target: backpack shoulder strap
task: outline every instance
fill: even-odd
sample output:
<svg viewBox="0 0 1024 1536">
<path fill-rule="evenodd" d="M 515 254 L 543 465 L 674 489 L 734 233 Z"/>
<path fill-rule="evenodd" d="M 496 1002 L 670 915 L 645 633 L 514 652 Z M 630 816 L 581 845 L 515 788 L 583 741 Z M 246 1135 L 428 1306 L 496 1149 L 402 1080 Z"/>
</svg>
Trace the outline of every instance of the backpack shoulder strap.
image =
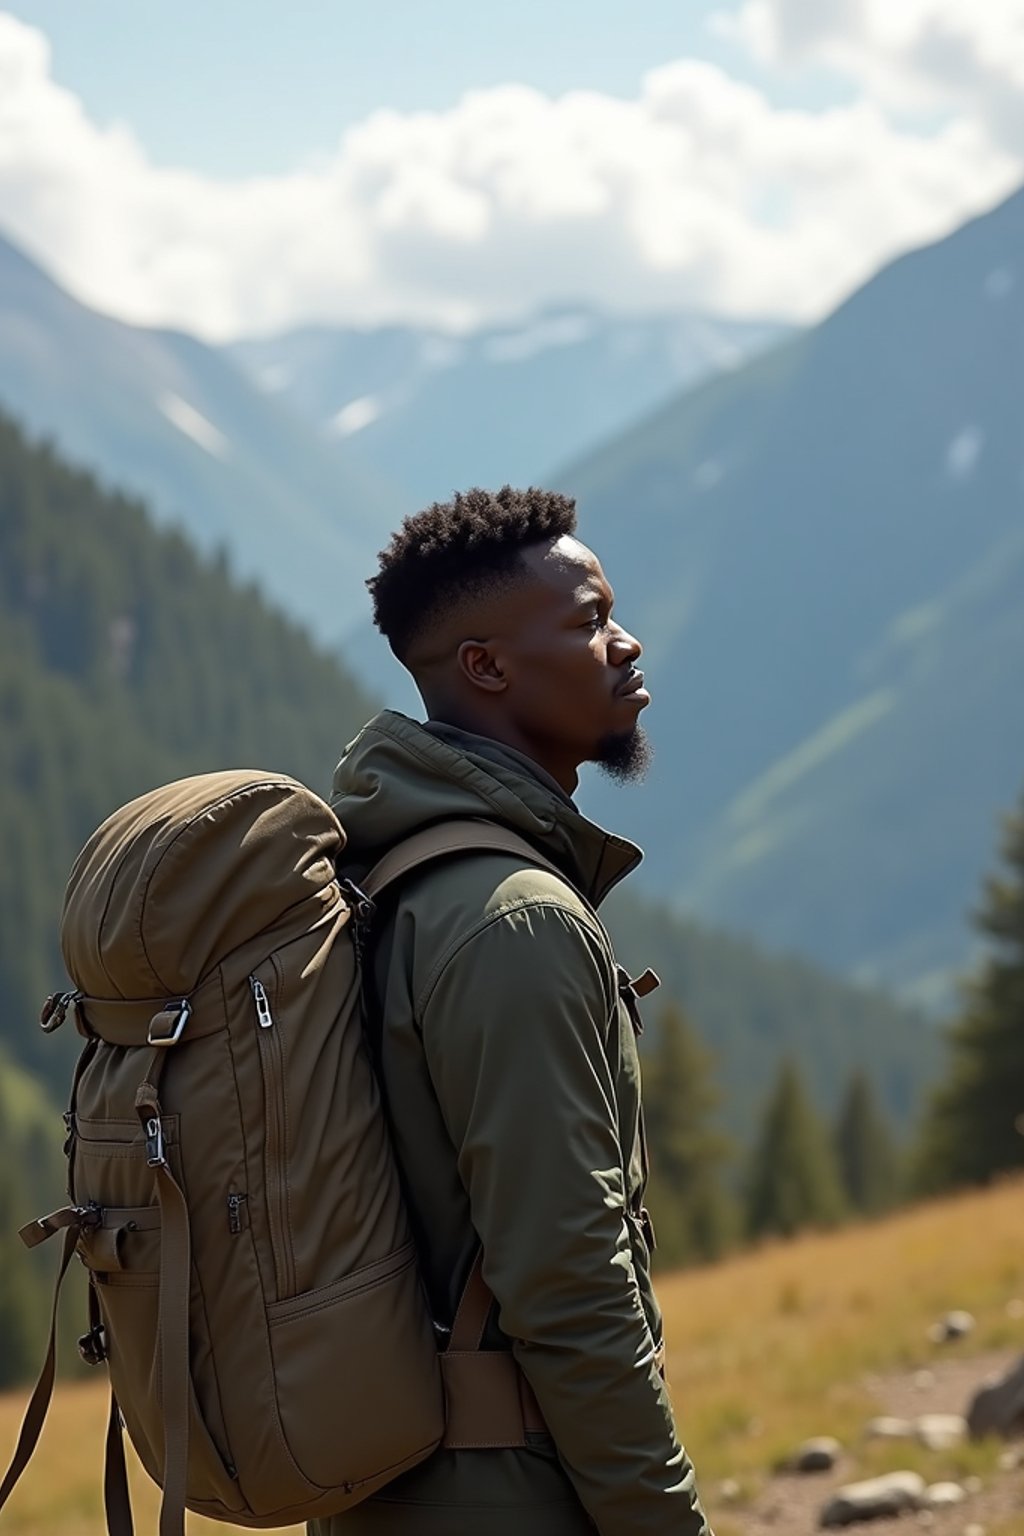
<svg viewBox="0 0 1024 1536">
<path fill-rule="evenodd" d="M 566 880 L 561 870 L 523 837 L 498 824 L 466 818 L 439 823 L 416 833 L 398 843 L 370 870 L 361 883 L 361 891 L 375 901 L 386 888 L 421 865 L 450 854 L 473 850 L 507 852 L 518 855 L 531 864 L 545 868 Z"/>
<path fill-rule="evenodd" d="M 510 1351 L 482 1351 L 482 1336 L 494 1299 L 482 1276 L 482 1251 L 478 1249 L 454 1319 L 448 1348 L 439 1357 L 446 1396 L 446 1429 L 443 1443 L 448 1449 L 527 1445 L 527 1433 L 548 1431 L 535 1397 Z M 498 824 L 470 818 L 439 823 L 415 833 L 394 846 L 364 877 L 359 890 L 374 901 L 390 886 L 420 866 L 447 855 L 474 850 L 508 852 L 566 879 L 558 867 L 525 839 Z"/>
</svg>

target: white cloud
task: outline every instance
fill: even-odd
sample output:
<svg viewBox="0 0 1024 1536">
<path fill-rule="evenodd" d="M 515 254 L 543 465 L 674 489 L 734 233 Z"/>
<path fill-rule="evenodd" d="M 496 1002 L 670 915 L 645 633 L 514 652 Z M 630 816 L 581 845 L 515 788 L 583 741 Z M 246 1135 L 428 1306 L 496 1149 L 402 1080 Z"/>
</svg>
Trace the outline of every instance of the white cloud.
<svg viewBox="0 0 1024 1536">
<path fill-rule="evenodd" d="M 329 428 L 335 435 L 346 437 L 359 432 L 379 418 L 383 409 L 381 401 L 373 395 L 366 395 L 350 401 L 337 412 L 329 424 Z"/>
<path fill-rule="evenodd" d="M 812 0 L 744 0 L 737 11 L 719 11 L 713 19 L 714 30 L 742 41 L 761 62 L 772 65 L 823 65 L 844 75 L 896 111 L 937 110 L 964 112 L 986 127 L 997 144 L 1017 155 L 1024 154 L 1024 0 Z"/>
<path fill-rule="evenodd" d="M 979 112 L 953 111 L 937 132 L 913 131 L 892 117 L 880 93 L 828 111 L 780 110 L 763 94 L 704 61 L 684 59 L 650 72 L 632 101 L 579 90 L 554 99 L 519 84 L 472 92 L 443 113 L 374 113 L 345 135 L 332 156 L 284 175 L 226 181 L 154 166 L 126 126 L 101 126 L 51 77 L 48 47 L 39 33 L 0 12 L 0 221 L 84 300 L 139 322 L 177 324 L 213 336 L 266 330 L 316 318 L 362 323 L 400 320 L 455 327 L 519 317 L 539 306 L 570 302 L 638 311 L 683 306 L 812 319 L 896 251 L 941 234 L 1013 187 L 1024 159 Z M 780 0 L 748 0 L 734 25 L 776 52 L 831 46 L 859 5 L 822 0 L 819 9 Z M 781 22 L 813 12 L 818 20 L 802 29 Z M 990 50 L 1004 35 L 983 33 Z M 899 0 L 915 12 L 926 0 Z"/>
</svg>

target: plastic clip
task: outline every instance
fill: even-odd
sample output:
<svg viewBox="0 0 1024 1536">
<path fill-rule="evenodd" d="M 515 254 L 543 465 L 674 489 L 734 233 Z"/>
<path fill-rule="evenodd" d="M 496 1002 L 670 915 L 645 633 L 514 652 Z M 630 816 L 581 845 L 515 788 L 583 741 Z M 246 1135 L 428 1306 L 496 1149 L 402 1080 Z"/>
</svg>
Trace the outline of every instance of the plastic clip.
<svg viewBox="0 0 1024 1536">
<path fill-rule="evenodd" d="M 64 1023 L 68 1008 L 77 1003 L 84 994 L 78 989 L 64 992 L 56 992 L 47 997 L 41 1010 L 39 1022 L 43 1032 L 50 1033 L 55 1031 Z"/>
<path fill-rule="evenodd" d="M 91 1366 L 97 1366 L 103 1363 L 108 1356 L 105 1340 L 105 1331 L 102 1324 L 96 1324 L 86 1333 L 78 1339 L 78 1350 L 85 1363 Z"/>
</svg>

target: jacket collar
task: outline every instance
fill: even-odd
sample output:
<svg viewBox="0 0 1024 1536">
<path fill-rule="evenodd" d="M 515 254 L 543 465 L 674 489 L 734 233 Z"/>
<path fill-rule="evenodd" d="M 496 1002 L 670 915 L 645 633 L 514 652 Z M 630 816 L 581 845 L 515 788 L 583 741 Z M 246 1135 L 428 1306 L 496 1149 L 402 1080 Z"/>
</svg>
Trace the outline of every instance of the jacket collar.
<svg viewBox="0 0 1024 1536">
<path fill-rule="evenodd" d="M 394 711 L 383 711 L 368 723 L 345 752 L 335 771 L 331 802 L 345 830 L 355 861 L 374 860 L 393 844 L 425 825 L 464 816 L 485 818 L 506 825 L 536 845 L 595 906 L 640 862 L 643 853 L 634 844 L 588 820 L 546 772 L 524 755 L 489 738 L 475 736 L 439 722 L 424 726 Z"/>
</svg>

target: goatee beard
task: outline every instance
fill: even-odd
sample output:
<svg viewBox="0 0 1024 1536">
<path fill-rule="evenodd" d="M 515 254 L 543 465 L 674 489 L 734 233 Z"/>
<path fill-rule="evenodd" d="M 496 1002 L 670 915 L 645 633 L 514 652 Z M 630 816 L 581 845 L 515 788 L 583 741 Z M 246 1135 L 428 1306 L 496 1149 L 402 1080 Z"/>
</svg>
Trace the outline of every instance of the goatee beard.
<svg viewBox="0 0 1024 1536">
<path fill-rule="evenodd" d="M 619 783 L 639 783 L 645 778 L 653 757 L 653 749 L 644 728 L 638 725 L 628 732 L 607 736 L 598 745 L 593 761 L 606 776 Z"/>
</svg>

